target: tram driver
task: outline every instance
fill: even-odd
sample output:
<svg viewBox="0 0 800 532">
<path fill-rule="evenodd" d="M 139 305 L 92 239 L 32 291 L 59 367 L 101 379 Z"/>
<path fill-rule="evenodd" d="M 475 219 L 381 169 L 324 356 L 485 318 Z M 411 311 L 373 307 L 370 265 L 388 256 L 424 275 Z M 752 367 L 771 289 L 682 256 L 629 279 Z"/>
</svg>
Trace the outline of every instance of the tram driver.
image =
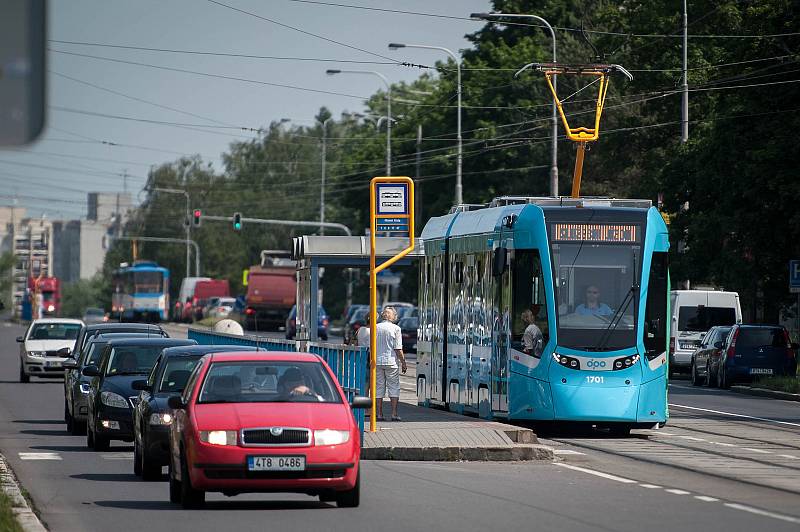
<svg viewBox="0 0 800 532">
<path fill-rule="evenodd" d="M 585 302 L 579 305 L 575 309 L 575 313 L 579 315 L 610 316 L 614 314 L 612 310 L 607 304 L 600 302 L 600 289 L 595 285 L 590 285 L 586 288 L 585 297 Z"/>
</svg>

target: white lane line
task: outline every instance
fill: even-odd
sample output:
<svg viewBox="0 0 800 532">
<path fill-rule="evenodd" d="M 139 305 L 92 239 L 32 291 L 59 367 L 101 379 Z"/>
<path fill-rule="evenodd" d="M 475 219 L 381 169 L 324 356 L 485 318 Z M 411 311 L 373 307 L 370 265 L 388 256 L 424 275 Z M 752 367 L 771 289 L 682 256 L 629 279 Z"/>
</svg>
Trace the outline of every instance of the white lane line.
<svg viewBox="0 0 800 532">
<path fill-rule="evenodd" d="M 738 447 L 737 445 L 728 443 L 718 442 L 709 442 L 715 445 L 726 447 Z"/>
<path fill-rule="evenodd" d="M 133 452 L 119 452 L 117 453 L 102 453 L 101 458 L 105 460 L 133 460 Z"/>
<path fill-rule="evenodd" d="M 589 474 L 610 480 L 622 483 L 630 484 L 631 483 L 637 483 L 637 481 L 601 472 L 585 468 L 563 463 L 556 463 L 554 465 L 577 471 Z"/>
<path fill-rule="evenodd" d="M 795 456 L 791 455 L 783 454 L 781 454 L 777 456 L 791 459 L 800 459 L 800 457 Z"/>
<path fill-rule="evenodd" d="M 690 410 L 694 410 L 736 417 L 761 421 L 764 421 L 789 426 L 800 427 L 800 423 L 794 423 L 777 420 L 772 419 L 727 412 L 682 405 L 669 403 L 669 406 L 678 408 L 682 408 Z"/>
<path fill-rule="evenodd" d="M 46 453 L 30 452 L 18 452 L 20 460 L 62 460 L 62 457 L 57 453 L 52 453 L 44 452 Z"/>
<path fill-rule="evenodd" d="M 718 499 L 713 497 L 707 496 L 694 496 L 694 498 L 705 502 L 716 502 L 720 500 Z"/>
<path fill-rule="evenodd" d="M 762 454 L 772 454 L 772 452 L 758 449 L 750 448 L 742 448 L 742 450 L 744 450 Z"/>
<path fill-rule="evenodd" d="M 683 490 L 677 489 L 665 489 L 666 492 L 678 495 L 689 495 L 690 493 L 691 492 Z"/>
<path fill-rule="evenodd" d="M 644 484 L 639 484 L 639 486 L 648 489 L 660 489 L 663 487 L 661 486 L 650 484 L 646 484 L 642 483 Z"/>
<path fill-rule="evenodd" d="M 735 503 L 724 503 L 724 506 L 739 510 L 780 520 L 800 524 L 800 518 L 775 513 Z"/>
<path fill-rule="evenodd" d="M 552 452 L 557 455 L 585 455 L 585 453 L 567 449 L 556 449 Z"/>
<path fill-rule="evenodd" d="M 707 442 L 708 440 L 691 436 L 679 436 L 680 438 L 693 441 L 703 442 Z"/>
</svg>

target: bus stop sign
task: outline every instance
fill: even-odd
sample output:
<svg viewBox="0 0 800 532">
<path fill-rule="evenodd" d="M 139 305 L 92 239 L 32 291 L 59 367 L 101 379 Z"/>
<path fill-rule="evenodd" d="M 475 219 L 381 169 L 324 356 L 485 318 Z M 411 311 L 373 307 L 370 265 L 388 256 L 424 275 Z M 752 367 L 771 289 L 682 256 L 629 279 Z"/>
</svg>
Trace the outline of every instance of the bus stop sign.
<svg viewBox="0 0 800 532">
<path fill-rule="evenodd" d="M 800 260 L 789 260 L 789 285 L 791 293 L 800 293 Z"/>
</svg>

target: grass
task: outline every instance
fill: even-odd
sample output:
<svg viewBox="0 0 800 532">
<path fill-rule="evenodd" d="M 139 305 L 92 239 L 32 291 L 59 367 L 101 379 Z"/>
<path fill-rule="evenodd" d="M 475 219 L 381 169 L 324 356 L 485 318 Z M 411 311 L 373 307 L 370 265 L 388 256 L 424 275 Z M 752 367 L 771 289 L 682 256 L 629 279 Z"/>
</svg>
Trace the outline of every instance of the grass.
<svg viewBox="0 0 800 532">
<path fill-rule="evenodd" d="M 12 499 L 4 492 L 0 491 L 0 529 L 4 532 L 23 532 L 22 528 L 17 521 L 12 509 L 13 508 Z"/>
<path fill-rule="evenodd" d="M 772 377 L 760 379 L 753 383 L 753 387 L 763 388 L 767 389 L 796 394 L 800 393 L 800 380 L 796 377 L 790 377 Z"/>
</svg>

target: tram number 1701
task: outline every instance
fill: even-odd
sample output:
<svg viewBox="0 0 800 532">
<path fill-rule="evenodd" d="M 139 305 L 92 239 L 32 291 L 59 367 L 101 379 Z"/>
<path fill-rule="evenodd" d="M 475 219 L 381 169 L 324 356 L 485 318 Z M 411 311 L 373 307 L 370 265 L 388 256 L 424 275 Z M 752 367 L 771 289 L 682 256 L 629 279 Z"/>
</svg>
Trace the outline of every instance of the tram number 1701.
<svg viewBox="0 0 800 532">
<path fill-rule="evenodd" d="M 587 383 L 591 384 L 595 383 L 597 384 L 601 384 L 605 381 L 603 376 L 593 376 L 589 375 L 591 376 L 586 376 Z"/>
</svg>

